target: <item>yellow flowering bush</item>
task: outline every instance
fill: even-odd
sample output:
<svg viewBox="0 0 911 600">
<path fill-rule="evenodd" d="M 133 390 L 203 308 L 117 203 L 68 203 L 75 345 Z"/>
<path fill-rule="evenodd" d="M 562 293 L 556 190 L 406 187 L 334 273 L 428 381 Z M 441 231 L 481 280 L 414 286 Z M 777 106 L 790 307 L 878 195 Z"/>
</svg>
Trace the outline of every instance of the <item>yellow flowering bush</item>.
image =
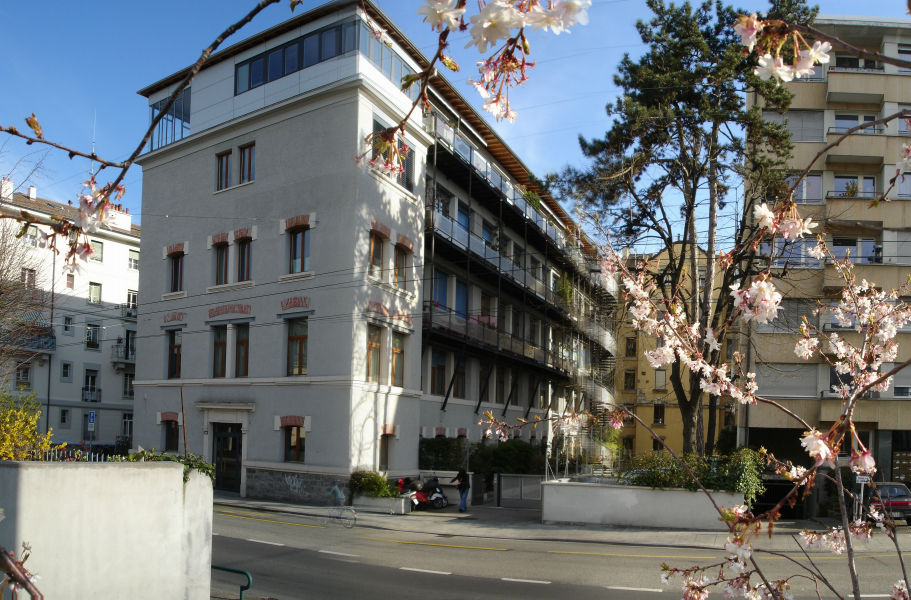
<svg viewBox="0 0 911 600">
<path fill-rule="evenodd" d="M 24 394 L 0 388 L 0 460 L 34 460 L 36 454 L 41 454 L 52 449 L 51 431 L 42 435 L 38 431 L 38 423 L 41 412 L 40 403 L 35 400 L 34 394 Z"/>
</svg>

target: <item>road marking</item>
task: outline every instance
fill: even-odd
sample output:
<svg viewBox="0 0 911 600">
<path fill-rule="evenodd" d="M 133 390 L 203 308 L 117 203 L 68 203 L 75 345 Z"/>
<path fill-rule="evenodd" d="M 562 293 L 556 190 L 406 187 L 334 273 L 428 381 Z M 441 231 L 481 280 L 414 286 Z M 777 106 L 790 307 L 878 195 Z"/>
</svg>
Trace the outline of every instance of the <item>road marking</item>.
<svg viewBox="0 0 911 600">
<path fill-rule="evenodd" d="M 471 546 L 448 544 L 424 542 L 399 540 L 388 538 L 382 538 L 359 536 L 359 539 L 363 539 L 373 541 L 389 542 L 394 543 L 412 545 L 416 545 L 462 549 L 493 551 L 508 551 L 508 548 Z"/>
<path fill-rule="evenodd" d="M 351 557 L 360 557 L 358 556 L 360 555 L 347 553 L 339 552 L 324 550 L 319 550 L 318 552 L 320 553 L 338 556 Z"/>
<path fill-rule="evenodd" d="M 586 552 L 584 551 L 566 551 L 548 550 L 547 553 L 574 555 L 583 555 L 617 557 L 644 558 L 657 559 L 675 559 L 702 560 L 718 558 L 717 556 L 676 555 L 657 555 L 639 554 L 617 553 Z"/>
<path fill-rule="evenodd" d="M 861 594 L 860 598 L 889 598 L 892 597 L 888 594 Z M 853 592 L 848 591 L 847 595 L 849 595 Z"/>
<path fill-rule="evenodd" d="M 246 541 L 257 543 L 272 545 L 277 546 L 285 546 L 285 544 L 281 543 L 268 541 L 249 538 L 246 538 Z"/>
<path fill-rule="evenodd" d="M 275 520 L 255 517 L 245 516 L 232 513 L 222 512 L 216 512 L 215 514 L 234 518 L 257 521 L 302 527 L 317 528 L 326 528 L 325 526 L 321 525 L 306 524 Z"/>
<path fill-rule="evenodd" d="M 551 581 L 535 580 L 530 579 L 508 578 L 504 577 L 500 580 L 508 582 L 526 583 L 537 584 L 551 584 Z"/>
<path fill-rule="evenodd" d="M 447 575 L 451 575 L 450 572 L 439 571 L 405 567 L 400 567 L 400 571 L 401 570 L 424 573 L 430 574 Z"/>
<path fill-rule="evenodd" d="M 650 592 L 661 593 L 664 591 L 662 589 L 658 588 L 632 587 L 620 586 L 605 586 L 606 589 L 614 590 L 619 591 L 627 591 Z"/>
</svg>

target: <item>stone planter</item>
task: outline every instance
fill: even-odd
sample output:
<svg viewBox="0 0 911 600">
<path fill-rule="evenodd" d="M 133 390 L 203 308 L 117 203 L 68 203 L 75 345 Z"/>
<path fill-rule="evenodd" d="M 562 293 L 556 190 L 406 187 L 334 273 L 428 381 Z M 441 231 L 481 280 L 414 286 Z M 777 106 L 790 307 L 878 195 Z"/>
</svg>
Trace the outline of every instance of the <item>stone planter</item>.
<svg viewBox="0 0 911 600">
<path fill-rule="evenodd" d="M 412 503 L 408 499 L 399 497 L 391 498 L 379 498 L 363 496 L 355 496 L 353 502 L 353 508 L 359 512 L 379 513 L 388 514 L 406 514 L 411 512 Z"/>
<path fill-rule="evenodd" d="M 561 481 L 542 482 L 542 521 L 546 523 L 589 523 L 603 525 L 677 529 L 726 531 L 726 527 L 719 519 L 718 513 L 703 493 L 680 489 L 655 489 L 644 487 Z M 743 503 L 743 495 L 721 491 L 712 493 L 715 502 L 720 506 L 729 507 Z"/>
</svg>

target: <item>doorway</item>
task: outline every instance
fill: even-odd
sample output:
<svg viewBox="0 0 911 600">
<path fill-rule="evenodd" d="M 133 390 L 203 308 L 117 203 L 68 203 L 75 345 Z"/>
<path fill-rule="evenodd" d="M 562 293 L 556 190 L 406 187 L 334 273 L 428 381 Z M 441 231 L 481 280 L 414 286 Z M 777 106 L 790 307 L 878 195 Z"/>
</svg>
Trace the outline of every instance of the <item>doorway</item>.
<svg viewBox="0 0 911 600">
<path fill-rule="evenodd" d="M 242 438 L 241 423 L 212 423 L 214 432 L 213 451 L 215 470 L 215 489 L 236 492 L 240 492 L 241 474 L 241 450 Z"/>
</svg>

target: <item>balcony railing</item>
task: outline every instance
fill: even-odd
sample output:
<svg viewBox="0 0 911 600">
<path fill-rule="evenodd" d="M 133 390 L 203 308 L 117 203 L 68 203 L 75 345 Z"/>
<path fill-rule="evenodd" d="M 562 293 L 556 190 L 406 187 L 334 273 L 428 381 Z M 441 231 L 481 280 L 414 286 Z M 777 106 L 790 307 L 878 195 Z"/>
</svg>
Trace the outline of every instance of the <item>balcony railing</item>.
<svg viewBox="0 0 911 600">
<path fill-rule="evenodd" d="M 135 363 L 136 354 L 135 349 L 135 345 L 133 344 L 117 343 L 112 348 L 112 360 L 119 362 Z"/>
<path fill-rule="evenodd" d="M 885 128 L 880 126 L 875 127 L 867 127 L 853 132 L 852 135 L 881 135 L 885 133 Z M 856 124 L 849 126 L 837 126 L 829 127 L 827 131 L 828 134 L 844 134 L 860 124 Z"/>
<path fill-rule="evenodd" d="M 136 320 L 138 308 L 135 304 L 126 303 L 120 305 L 121 317 L 122 319 Z"/>
<path fill-rule="evenodd" d="M 875 191 L 847 190 L 831 190 L 826 192 L 826 199 L 852 199 L 859 198 L 872 199 L 877 197 L 879 193 Z"/>
<path fill-rule="evenodd" d="M 101 394 L 102 390 L 99 388 L 82 387 L 82 401 L 87 402 L 101 402 Z"/>
</svg>

